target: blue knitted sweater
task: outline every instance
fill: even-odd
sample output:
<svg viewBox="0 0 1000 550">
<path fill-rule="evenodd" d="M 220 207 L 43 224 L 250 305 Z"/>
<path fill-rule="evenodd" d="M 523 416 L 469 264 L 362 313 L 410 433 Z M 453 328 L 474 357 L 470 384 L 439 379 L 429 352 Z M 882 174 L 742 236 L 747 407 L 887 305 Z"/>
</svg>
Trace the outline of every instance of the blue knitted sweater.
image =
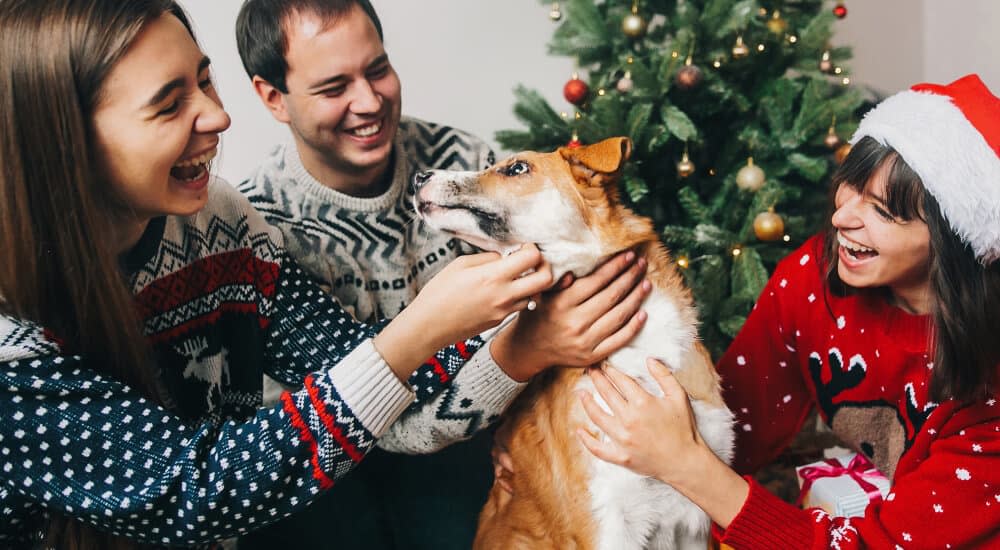
<svg viewBox="0 0 1000 550">
<path fill-rule="evenodd" d="M 208 207 L 193 216 L 155 219 L 128 258 L 136 302 L 170 399 L 165 407 L 157 406 L 126 385 L 97 373 L 90 359 L 67 353 L 45 328 L 24 320 L 0 315 L 0 514 L 0 546 L 23 547 L 35 539 L 49 509 L 147 543 L 167 545 L 200 545 L 242 534 L 301 509 L 358 463 L 414 398 L 413 385 L 401 385 L 370 342 L 380 326 L 356 323 L 284 254 L 279 232 L 266 224 L 241 195 L 225 183 L 212 182 Z M 478 337 L 439 352 L 411 377 L 423 397 L 437 393 L 482 343 Z M 286 383 L 305 386 L 300 391 L 284 394 L 277 406 L 259 409 L 262 373 Z"/>
</svg>

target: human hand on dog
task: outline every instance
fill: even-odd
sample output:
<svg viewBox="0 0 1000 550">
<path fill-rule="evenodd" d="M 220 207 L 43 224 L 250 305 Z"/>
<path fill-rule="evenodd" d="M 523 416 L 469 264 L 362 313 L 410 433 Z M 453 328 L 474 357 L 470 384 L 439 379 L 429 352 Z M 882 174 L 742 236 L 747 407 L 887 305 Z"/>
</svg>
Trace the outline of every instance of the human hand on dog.
<svg viewBox="0 0 1000 550">
<path fill-rule="evenodd" d="M 632 378 L 612 367 L 590 369 L 589 374 L 597 392 L 610 409 L 610 414 L 600 407 L 591 392 L 579 391 L 583 407 L 588 416 L 607 437 L 603 440 L 581 428 L 577 432 L 583 444 L 598 458 L 627 468 L 641 475 L 658 478 L 669 484 L 677 478 L 671 469 L 679 464 L 678 457 L 699 455 L 702 447 L 707 448 L 696 428 L 687 394 L 663 362 L 647 359 L 647 368 L 663 392 L 663 397 L 655 396 L 644 389 Z"/>
<path fill-rule="evenodd" d="M 387 363 L 402 380 L 408 379 L 413 362 L 417 366 L 441 348 L 481 333 L 497 325 L 511 314 L 526 309 L 529 300 L 552 285 L 552 274 L 536 246 L 529 244 L 505 257 L 493 252 L 467 255 L 456 258 L 429 281 L 410 304 L 377 335 L 373 343 Z"/>
<path fill-rule="evenodd" d="M 579 392 L 584 410 L 590 419 L 607 437 L 602 439 L 579 427 L 576 434 L 584 446 L 599 459 L 624 467 L 640 475 L 656 478 L 672 486 L 704 510 L 717 523 L 725 529 L 739 512 L 749 493 L 748 483 L 713 453 L 698 431 L 687 393 L 665 364 L 653 359 L 647 359 L 647 368 L 663 393 L 661 397 L 650 394 L 632 378 L 611 367 L 589 371 L 596 390 L 610 410 L 610 414 L 599 405 L 590 392 Z"/>
<path fill-rule="evenodd" d="M 646 313 L 640 310 L 641 304 L 651 290 L 651 284 L 643 278 L 647 266 L 644 258 L 638 258 L 629 250 L 613 257 L 589 275 L 575 280 L 568 273 L 554 289 L 544 294 L 533 311 L 522 311 L 511 325 L 500 332 L 491 344 L 491 353 L 498 364 L 514 380 L 525 381 L 550 366 L 585 367 L 600 362 L 632 340 L 645 323 Z"/>
</svg>

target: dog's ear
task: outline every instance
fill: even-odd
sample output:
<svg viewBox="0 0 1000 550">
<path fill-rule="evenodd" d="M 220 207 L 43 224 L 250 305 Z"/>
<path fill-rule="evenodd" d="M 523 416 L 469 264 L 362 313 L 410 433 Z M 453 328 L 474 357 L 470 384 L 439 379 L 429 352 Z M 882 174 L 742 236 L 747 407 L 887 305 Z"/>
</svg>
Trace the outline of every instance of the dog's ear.
<svg viewBox="0 0 1000 550">
<path fill-rule="evenodd" d="M 631 140 L 626 137 L 613 137 L 592 145 L 573 148 L 563 147 L 558 150 L 561 156 L 569 162 L 575 177 L 588 180 L 591 185 L 602 186 L 617 180 L 620 174 L 622 167 L 631 154 L 632 146 Z"/>
</svg>

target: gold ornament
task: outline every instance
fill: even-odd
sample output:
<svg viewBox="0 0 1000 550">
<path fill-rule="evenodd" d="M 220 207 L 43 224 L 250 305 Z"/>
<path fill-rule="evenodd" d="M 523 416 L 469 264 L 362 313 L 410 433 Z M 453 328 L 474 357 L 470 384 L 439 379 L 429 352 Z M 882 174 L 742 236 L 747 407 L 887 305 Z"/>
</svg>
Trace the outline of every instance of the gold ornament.
<svg viewBox="0 0 1000 550">
<path fill-rule="evenodd" d="M 823 142 L 826 147 L 832 150 L 836 149 L 841 143 L 840 137 L 836 134 L 835 125 L 836 121 L 836 117 L 834 117 L 828 130 L 827 134 L 824 138 Z"/>
<path fill-rule="evenodd" d="M 757 238 L 762 241 L 773 241 L 780 240 L 784 234 L 784 222 L 780 215 L 776 214 L 772 206 L 768 211 L 759 213 L 755 218 L 753 224 L 754 232 Z"/>
<path fill-rule="evenodd" d="M 834 153 L 834 158 L 837 164 L 841 164 L 849 154 L 851 150 L 851 143 L 843 143 Z"/>
<path fill-rule="evenodd" d="M 787 29 L 788 25 L 788 21 L 781 17 L 779 10 L 774 10 L 771 17 L 766 24 L 767 28 L 774 34 L 779 35 L 783 35 Z"/>
<path fill-rule="evenodd" d="M 562 16 L 563 15 L 561 11 L 559 2 L 554 2 L 549 13 L 549 16 L 552 21 L 557 21 L 561 20 Z"/>
<path fill-rule="evenodd" d="M 677 164 L 677 168 L 678 176 L 685 179 L 695 172 L 696 169 L 694 163 L 689 158 L 688 152 L 685 150 L 681 160 Z"/>
<path fill-rule="evenodd" d="M 631 91 L 634 87 L 634 83 L 631 77 L 631 71 L 625 71 L 624 75 L 616 84 L 616 89 L 621 93 L 627 93 Z"/>
<path fill-rule="evenodd" d="M 833 69 L 832 62 L 830 58 L 830 54 L 829 49 L 823 52 L 821 59 L 819 63 L 819 69 L 821 72 L 829 74 Z"/>
<path fill-rule="evenodd" d="M 764 185 L 766 178 L 765 172 L 759 167 L 753 164 L 753 157 L 748 157 L 747 164 L 739 170 L 736 176 L 736 183 L 739 188 L 746 191 L 756 192 Z"/>
<path fill-rule="evenodd" d="M 746 57 L 750 52 L 748 46 L 744 43 L 742 35 L 738 35 L 735 43 L 732 49 L 732 55 L 734 59 L 740 59 Z"/>
<path fill-rule="evenodd" d="M 631 13 L 623 18 L 622 23 L 622 30 L 624 34 L 630 38 L 635 39 L 643 37 L 646 32 L 648 24 L 646 20 L 638 14 L 638 1 L 634 0 L 631 9 Z"/>
</svg>

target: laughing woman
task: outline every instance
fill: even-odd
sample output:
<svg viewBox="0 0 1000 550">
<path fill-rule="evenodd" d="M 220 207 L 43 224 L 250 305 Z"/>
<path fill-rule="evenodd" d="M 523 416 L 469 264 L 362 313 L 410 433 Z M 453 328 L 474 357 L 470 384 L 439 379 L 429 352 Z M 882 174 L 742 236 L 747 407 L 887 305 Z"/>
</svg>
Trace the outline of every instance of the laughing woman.
<svg viewBox="0 0 1000 550">
<path fill-rule="evenodd" d="M 607 415 L 589 395 L 582 398 L 589 415 L 611 438 L 604 442 L 580 433 L 583 442 L 599 457 L 670 483 L 706 511 L 721 528 L 722 541 L 734 548 L 1000 548 L 1000 404 L 997 389 L 1000 347 L 1000 102 L 974 74 L 946 86 L 923 84 L 890 97 L 865 116 L 855 136 L 853 148 L 835 175 L 835 208 L 828 232 L 809 241 L 779 265 L 741 331 L 719 364 L 727 403 L 737 416 L 736 472 L 717 459 L 693 428 L 685 393 L 663 364 L 649 363 L 665 394 L 654 398 L 618 372 L 595 373 L 595 384 L 615 415 Z M 814 407 L 841 440 L 867 457 L 893 481 L 890 494 L 868 506 L 864 518 L 833 517 L 818 509 L 800 510 L 778 499 L 752 480 L 741 476 L 772 460 L 788 445 Z"/>
<path fill-rule="evenodd" d="M 183 12 L 170 0 L 0 0 L 0 379 L 0 546 L 80 549 L 209 545 L 300 510 L 352 468 L 414 397 L 411 374 L 419 374 L 423 398 L 483 344 L 475 336 L 528 304 L 530 297 L 551 285 L 551 275 L 532 246 L 504 258 L 486 254 L 463 257 L 445 268 L 395 320 L 370 327 L 356 323 L 309 281 L 284 253 L 277 231 L 270 229 L 237 192 L 209 177 L 208 164 L 229 121 L 209 78 L 209 61 L 196 45 Z M 284 395 L 279 406 L 259 410 L 262 372 L 305 389 Z"/>
</svg>

